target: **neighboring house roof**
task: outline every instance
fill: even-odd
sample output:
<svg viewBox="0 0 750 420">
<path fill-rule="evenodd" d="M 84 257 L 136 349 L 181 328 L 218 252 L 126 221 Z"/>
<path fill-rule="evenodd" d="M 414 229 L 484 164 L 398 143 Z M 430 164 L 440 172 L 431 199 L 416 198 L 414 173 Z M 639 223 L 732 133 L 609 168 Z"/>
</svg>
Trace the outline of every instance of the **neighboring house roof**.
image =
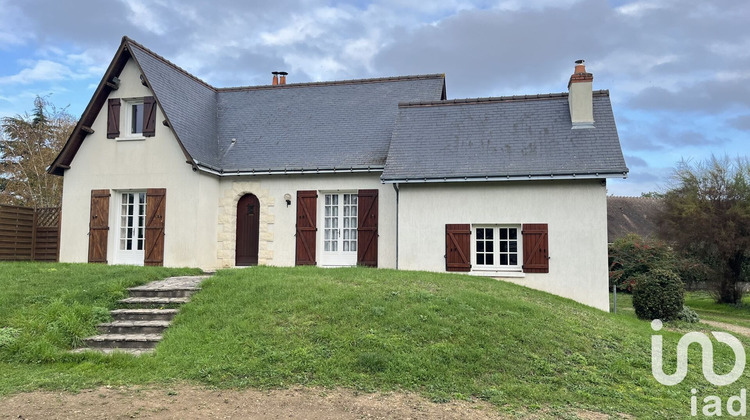
<svg viewBox="0 0 750 420">
<path fill-rule="evenodd" d="M 664 209 L 664 201 L 658 198 L 607 196 L 607 203 L 608 235 L 608 242 L 612 242 L 631 233 L 637 234 L 642 237 L 657 237 L 658 221 L 661 213 Z"/>
<path fill-rule="evenodd" d="M 608 91 L 594 91 L 593 98 L 595 128 L 572 129 L 567 93 L 540 95 L 487 98 L 399 104 L 399 111 L 385 169 L 382 178 L 385 182 L 431 182 L 465 180 L 549 178 L 560 177 L 591 177 L 624 176 L 628 171 L 622 154 Z"/>
</svg>

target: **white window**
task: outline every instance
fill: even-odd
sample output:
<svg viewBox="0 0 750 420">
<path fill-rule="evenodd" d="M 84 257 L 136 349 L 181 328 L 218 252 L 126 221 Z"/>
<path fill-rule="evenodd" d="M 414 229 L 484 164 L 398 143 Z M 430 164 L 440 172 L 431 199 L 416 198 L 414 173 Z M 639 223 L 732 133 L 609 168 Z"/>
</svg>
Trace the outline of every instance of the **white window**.
<svg viewBox="0 0 750 420">
<path fill-rule="evenodd" d="M 478 270 L 520 271 L 522 267 L 522 241 L 520 226 L 496 226 L 474 226 L 474 233 L 473 256 L 473 266 Z"/>
<path fill-rule="evenodd" d="M 117 225 L 117 244 L 115 260 L 115 264 L 122 264 L 143 265 L 144 260 L 145 230 L 146 208 L 146 192 L 122 192 L 118 194 L 119 209 Z"/>
<path fill-rule="evenodd" d="M 142 99 L 137 100 L 124 100 L 125 116 L 125 137 L 143 137 L 144 115 L 144 103 Z"/>
<path fill-rule="evenodd" d="M 357 231 L 358 197 L 356 193 L 323 193 L 322 219 L 323 231 L 322 240 L 321 265 L 330 266 L 341 266 L 356 265 L 357 259 Z"/>
</svg>

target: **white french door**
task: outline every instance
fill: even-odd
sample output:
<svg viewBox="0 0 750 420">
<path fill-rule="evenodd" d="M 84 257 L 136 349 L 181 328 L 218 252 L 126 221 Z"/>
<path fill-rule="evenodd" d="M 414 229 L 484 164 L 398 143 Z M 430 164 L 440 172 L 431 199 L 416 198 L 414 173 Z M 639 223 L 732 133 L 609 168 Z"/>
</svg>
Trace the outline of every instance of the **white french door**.
<svg viewBox="0 0 750 420">
<path fill-rule="evenodd" d="M 357 229 L 358 197 L 356 193 L 323 193 L 321 214 L 323 230 L 323 235 L 319 235 L 321 252 L 320 265 L 325 266 L 352 266 L 357 264 Z"/>
<path fill-rule="evenodd" d="M 117 217 L 115 264 L 144 265 L 145 226 L 146 212 L 146 191 L 137 191 L 135 192 L 122 192 L 118 193 L 118 199 L 119 211 Z"/>
</svg>

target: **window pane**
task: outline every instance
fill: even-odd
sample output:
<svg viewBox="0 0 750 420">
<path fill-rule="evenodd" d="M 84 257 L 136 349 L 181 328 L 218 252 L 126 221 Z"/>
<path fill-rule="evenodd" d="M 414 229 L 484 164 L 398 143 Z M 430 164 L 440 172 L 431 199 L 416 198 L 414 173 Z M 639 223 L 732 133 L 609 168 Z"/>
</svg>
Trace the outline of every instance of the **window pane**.
<svg viewBox="0 0 750 420">
<path fill-rule="evenodd" d="M 327 194 L 325 196 L 325 203 L 326 205 L 330 205 L 331 203 L 331 195 Z"/>
<path fill-rule="evenodd" d="M 477 248 L 477 252 L 484 252 L 484 242 L 482 241 L 477 241 L 477 245 L 476 243 Z"/>
<path fill-rule="evenodd" d="M 492 254 L 487 254 L 486 257 L 486 264 L 489 265 L 493 265 L 494 263 L 494 255 Z"/>
<path fill-rule="evenodd" d="M 489 240 L 493 239 L 494 237 L 494 229 L 490 228 L 487 228 L 485 232 L 485 238 Z"/>
<path fill-rule="evenodd" d="M 351 251 L 356 252 L 357 250 L 357 243 L 356 241 L 352 241 L 351 244 Z"/>
<path fill-rule="evenodd" d="M 349 251 L 349 242 L 347 241 L 346 240 L 343 244 L 343 251 Z"/>
<path fill-rule="evenodd" d="M 486 252 L 494 252 L 494 242 L 488 241 L 486 243 Z"/>
<path fill-rule="evenodd" d="M 484 229 L 480 228 L 478 228 L 477 231 L 477 239 L 484 239 Z"/>
<path fill-rule="evenodd" d="M 518 265 L 517 258 L 517 254 L 510 254 L 509 258 L 510 260 L 510 265 Z"/>
<path fill-rule="evenodd" d="M 499 229 L 500 239 L 507 239 L 507 233 L 508 235 L 507 229 L 503 228 L 501 228 Z"/>
<path fill-rule="evenodd" d="M 513 253 L 517 252 L 517 242 L 515 241 L 510 241 L 510 252 L 514 252 Z"/>
<path fill-rule="evenodd" d="M 132 124 L 131 129 L 131 133 L 141 133 L 143 125 L 143 104 L 133 104 L 132 107 L 132 113 L 131 122 Z"/>
<path fill-rule="evenodd" d="M 508 265 L 508 256 L 504 254 L 501 254 L 500 257 L 500 265 Z"/>
<path fill-rule="evenodd" d="M 508 246 L 507 242 L 503 241 L 500 241 L 499 245 L 500 247 L 500 252 L 507 252 L 508 250 Z"/>
<path fill-rule="evenodd" d="M 512 228 L 510 229 L 509 230 L 509 238 L 514 240 L 517 239 L 517 229 L 513 228 Z"/>
<path fill-rule="evenodd" d="M 476 258 L 477 258 L 477 264 L 480 265 L 484 265 L 484 254 L 478 254 Z"/>
</svg>

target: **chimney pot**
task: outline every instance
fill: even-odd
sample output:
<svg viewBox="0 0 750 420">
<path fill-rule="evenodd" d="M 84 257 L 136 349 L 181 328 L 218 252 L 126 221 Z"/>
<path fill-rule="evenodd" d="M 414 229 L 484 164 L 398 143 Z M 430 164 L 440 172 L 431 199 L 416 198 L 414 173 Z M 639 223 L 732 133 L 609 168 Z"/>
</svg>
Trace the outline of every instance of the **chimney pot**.
<svg viewBox="0 0 750 420">
<path fill-rule="evenodd" d="M 273 74 L 272 84 L 274 86 L 275 86 L 279 84 L 278 76 L 279 72 L 275 71 L 271 73 Z"/>
<path fill-rule="evenodd" d="M 288 74 L 288 72 L 282 71 L 283 72 L 278 72 L 278 73 L 280 76 L 279 84 L 281 85 L 285 85 L 286 83 L 286 77 Z"/>
</svg>

